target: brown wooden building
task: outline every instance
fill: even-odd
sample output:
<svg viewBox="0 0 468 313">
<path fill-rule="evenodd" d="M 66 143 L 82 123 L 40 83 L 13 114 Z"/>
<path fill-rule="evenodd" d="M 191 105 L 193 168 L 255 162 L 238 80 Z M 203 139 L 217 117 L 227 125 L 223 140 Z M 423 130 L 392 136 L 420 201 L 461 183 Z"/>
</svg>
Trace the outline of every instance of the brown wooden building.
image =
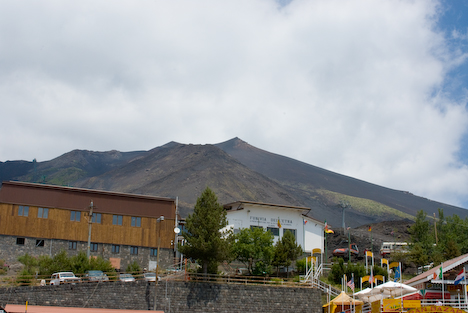
<svg viewBox="0 0 468 313">
<path fill-rule="evenodd" d="M 91 255 L 100 255 L 112 261 L 117 268 L 125 269 L 126 265 L 136 260 L 143 267 L 155 267 L 159 234 L 161 238 L 160 262 L 169 265 L 173 252 L 173 247 L 176 207 L 176 199 L 67 187 L 10 181 L 3 182 L 0 192 L 0 259 L 9 260 L 27 252 L 33 255 L 48 254 L 52 255 L 64 249 L 71 254 L 87 250 L 88 243 L 90 207 L 94 207 L 91 226 Z M 164 216 L 164 221 L 158 221 L 159 216 Z M 11 245 L 15 248 L 12 256 Z"/>
</svg>

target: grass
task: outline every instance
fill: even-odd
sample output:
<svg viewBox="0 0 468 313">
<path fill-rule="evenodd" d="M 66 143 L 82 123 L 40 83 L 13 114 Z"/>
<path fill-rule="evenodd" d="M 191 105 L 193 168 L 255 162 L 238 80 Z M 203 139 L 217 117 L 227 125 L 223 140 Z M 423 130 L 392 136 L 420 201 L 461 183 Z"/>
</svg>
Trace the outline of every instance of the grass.
<svg viewBox="0 0 468 313">
<path fill-rule="evenodd" d="M 330 201 L 335 203 L 338 205 L 340 201 L 344 201 L 350 204 L 352 208 L 356 211 L 369 216 L 393 216 L 398 217 L 402 219 L 409 219 L 414 220 L 414 216 L 400 211 L 372 200 L 350 196 L 327 190 L 320 189 L 320 190 L 315 191 Z"/>
</svg>

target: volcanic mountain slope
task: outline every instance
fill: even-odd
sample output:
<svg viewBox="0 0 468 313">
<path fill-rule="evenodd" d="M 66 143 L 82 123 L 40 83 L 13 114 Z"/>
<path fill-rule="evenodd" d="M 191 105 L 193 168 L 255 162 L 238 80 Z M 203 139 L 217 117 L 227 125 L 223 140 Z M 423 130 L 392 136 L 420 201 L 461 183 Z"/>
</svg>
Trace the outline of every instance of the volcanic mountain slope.
<svg viewBox="0 0 468 313">
<path fill-rule="evenodd" d="M 342 225 L 336 215 L 342 216 L 343 207 L 345 207 L 346 226 L 354 227 L 365 224 L 388 220 L 394 220 L 412 218 L 419 210 L 424 210 L 430 215 L 437 213 L 439 208 L 444 209 L 444 214 L 449 215 L 455 214 L 463 218 L 468 216 L 468 210 L 419 197 L 407 192 L 390 189 L 336 173 L 289 158 L 256 148 L 237 138 L 216 145 L 248 167 L 274 180 L 290 191 L 306 206 L 311 207 L 314 214 L 323 214 L 322 208 L 316 207 L 318 203 L 327 206 L 334 216 L 326 217 L 327 220 L 334 221 L 337 226 Z"/>
<path fill-rule="evenodd" d="M 170 143 L 164 146 L 153 149 L 144 156 L 136 159 L 120 167 L 107 172 L 101 175 L 77 182 L 75 186 L 97 189 L 172 197 L 178 197 L 182 215 L 191 212 L 198 197 L 208 185 L 217 195 L 220 203 L 226 203 L 238 200 L 243 200 L 295 205 L 300 205 L 293 195 L 277 183 L 262 175 L 251 170 L 231 157 L 220 149 L 212 145 L 185 145 L 174 143 Z"/>
<path fill-rule="evenodd" d="M 353 227 L 382 221 L 410 219 L 420 210 L 424 210 L 430 215 L 437 212 L 438 208 L 444 209 L 445 215 L 456 214 L 462 218 L 468 217 L 468 210 L 428 200 L 405 192 L 389 189 L 325 170 L 314 166 L 256 148 L 237 138 L 215 145 L 189 145 L 172 142 L 148 151 L 120 152 L 116 151 L 98 152 L 75 150 L 47 162 L 31 162 L 19 161 L 0 163 L 0 180 L 17 180 L 113 191 L 143 194 L 165 197 L 178 197 L 181 216 L 185 216 L 192 211 L 198 197 L 207 185 L 217 194 L 220 204 L 241 200 L 311 207 L 310 216 L 322 221 L 326 220 L 333 227 L 342 227 L 343 207 L 345 215 L 345 225 Z"/>
</svg>

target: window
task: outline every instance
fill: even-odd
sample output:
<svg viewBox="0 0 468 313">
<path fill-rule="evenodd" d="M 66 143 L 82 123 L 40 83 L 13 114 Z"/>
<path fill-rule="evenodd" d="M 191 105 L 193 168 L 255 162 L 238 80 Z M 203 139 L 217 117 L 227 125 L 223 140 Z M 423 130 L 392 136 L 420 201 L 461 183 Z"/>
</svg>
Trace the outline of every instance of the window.
<svg viewBox="0 0 468 313">
<path fill-rule="evenodd" d="M 112 253 L 116 254 L 120 253 L 120 246 L 118 245 L 112 245 Z"/>
<path fill-rule="evenodd" d="M 138 255 L 138 247 L 132 246 L 130 248 L 130 254 L 133 255 Z"/>
<path fill-rule="evenodd" d="M 275 236 L 279 236 L 279 228 L 272 227 L 268 227 L 267 230 L 268 231 L 269 231 Z"/>
<path fill-rule="evenodd" d="M 98 244 L 96 243 L 91 243 L 90 246 L 90 251 L 95 252 L 99 251 L 98 250 Z"/>
<path fill-rule="evenodd" d="M 43 208 L 39 207 L 38 210 L 38 218 L 42 218 L 47 219 L 48 217 L 48 208 Z"/>
<path fill-rule="evenodd" d="M 73 221 L 80 222 L 81 218 L 81 212 L 79 211 L 71 211 L 71 213 L 70 220 Z"/>
<path fill-rule="evenodd" d="M 150 251 L 150 256 L 157 256 L 157 248 L 151 248 Z"/>
<path fill-rule="evenodd" d="M 134 227 L 141 227 L 141 217 L 131 217 L 131 226 Z"/>
<path fill-rule="evenodd" d="M 252 230 L 256 228 L 262 228 L 263 230 L 263 227 L 261 226 L 257 226 L 251 225 L 250 228 Z"/>
<path fill-rule="evenodd" d="M 44 247 L 44 240 L 40 239 L 36 240 L 36 247 Z"/>
<path fill-rule="evenodd" d="M 123 217 L 122 215 L 113 215 L 113 225 L 122 225 L 122 221 Z"/>
<path fill-rule="evenodd" d="M 101 213 L 93 213 L 92 219 L 92 223 L 101 223 Z"/>
<path fill-rule="evenodd" d="M 18 211 L 18 216 L 23 216 L 27 217 L 29 212 L 29 207 L 27 206 L 19 206 Z"/>
<path fill-rule="evenodd" d="M 77 242 L 75 241 L 69 241 L 69 250 L 76 250 L 77 248 Z"/>
<path fill-rule="evenodd" d="M 16 244 L 19 245 L 24 245 L 25 243 L 25 238 L 17 238 L 16 240 Z"/>
<path fill-rule="evenodd" d="M 294 235 L 294 239 L 295 237 L 297 240 L 296 233 L 297 232 L 296 229 L 284 229 L 283 234 L 288 231 L 292 233 Z"/>
</svg>

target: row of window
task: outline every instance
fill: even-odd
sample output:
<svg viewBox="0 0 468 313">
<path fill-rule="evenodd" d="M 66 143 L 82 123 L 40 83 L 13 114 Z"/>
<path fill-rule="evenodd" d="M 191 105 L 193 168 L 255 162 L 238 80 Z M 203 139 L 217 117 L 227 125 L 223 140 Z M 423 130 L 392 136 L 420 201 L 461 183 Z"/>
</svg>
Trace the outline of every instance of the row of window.
<svg viewBox="0 0 468 313">
<path fill-rule="evenodd" d="M 29 214 L 29 206 L 19 206 L 18 209 L 18 216 L 23 216 L 27 217 Z M 46 208 L 39 207 L 38 209 L 38 213 L 37 217 L 47 219 L 49 210 L 50 209 Z"/>
<path fill-rule="evenodd" d="M 132 215 L 131 220 L 131 226 L 134 227 L 141 227 L 141 217 L 133 217 Z M 121 215 L 113 215 L 113 225 L 120 225 L 121 227 L 123 220 L 123 216 Z"/>
<path fill-rule="evenodd" d="M 70 211 L 70 221 L 74 221 L 79 222 L 81 221 L 81 211 Z M 27 217 L 29 214 L 29 206 L 18 206 L 18 216 L 22 216 Z M 42 218 L 47 219 L 49 210 L 48 208 L 38 207 L 38 218 Z M 141 227 L 141 217 L 137 217 L 131 216 L 131 227 Z M 123 217 L 122 215 L 113 215 L 113 225 L 122 225 Z M 92 223 L 101 223 L 102 215 L 101 213 L 93 213 L 92 219 Z"/>
<path fill-rule="evenodd" d="M 112 254 L 119 254 L 120 252 L 120 245 L 112 245 L 111 250 Z M 90 251 L 93 252 L 97 252 L 99 247 L 99 243 L 90 243 Z M 77 241 L 69 241 L 69 250 L 76 250 L 77 248 Z M 138 247 L 136 246 L 130 246 L 130 254 L 133 255 L 138 255 Z M 19 245 L 25 245 L 25 238 L 19 237 L 16 240 L 16 244 Z M 44 245 L 44 240 L 42 239 L 36 239 L 36 244 L 34 244 L 38 247 L 43 247 Z M 150 251 L 150 256 L 157 256 L 157 248 L 151 248 Z"/>
<path fill-rule="evenodd" d="M 111 248 L 111 252 L 114 254 L 119 254 L 120 252 L 120 245 L 115 245 L 113 244 Z M 133 255 L 138 255 L 138 247 L 136 246 L 130 246 L 130 254 Z M 77 242 L 75 241 L 69 241 L 69 249 L 72 250 L 76 250 L 77 248 Z M 98 243 L 91 243 L 90 246 L 90 251 L 95 252 L 99 251 L 98 250 Z M 150 251 L 150 256 L 157 256 L 157 249 L 155 248 L 151 248 Z"/>
<path fill-rule="evenodd" d="M 273 227 L 267 227 L 267 231 L 269 231 L 275 236 L 279 236 L 280 233 L 279 228 Z M 291 232 L 294 236 L 296 239 L 297 230 L 295 229 L 288 229 L 284 228 L 283 231 L 283 233 L 287 232 Z M 255 228 L 264 228 L 261 226 L 255 226 L 253 225 L 249 227 L 252 229 Z"/>
</svg>

